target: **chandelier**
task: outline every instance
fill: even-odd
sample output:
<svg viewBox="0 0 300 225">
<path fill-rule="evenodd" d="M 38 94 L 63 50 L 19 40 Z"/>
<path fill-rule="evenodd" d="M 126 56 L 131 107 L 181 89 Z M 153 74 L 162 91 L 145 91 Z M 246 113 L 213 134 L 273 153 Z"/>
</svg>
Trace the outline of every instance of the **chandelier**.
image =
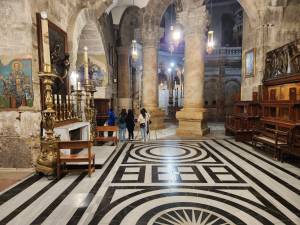
<svg viewBox="0 0 300 225">
<path fill-rule="evenodd" d="M 137 42 L 134 38 L 132 41 L 131 50 L 131 55 L 134 60 L 138 58 L 138 51 Z M 134 3 L 134 0 L 133 1 L 132 3 L 134 7 L 135 4 Z"/>
<path fill-rule="evenodd" d="M 172 24 L 170 28 L 170 45 L 169 49 L 172 54 L 179 45 L 182 38 L 182 31 L 181 26 L 179 22 L 178 13 L 182 11 L 182 5 L 180 0 L 175 0 L 172 5 L 173 7 L 172 13 L 174 10 L 176 14 L 175 26 L 174 24 L 173 26 L 173 17 L 171 12 L 171 24 Z"/>
<path fill-rule="evenodd" d="M 138 57 L 137 40 L 136 42 L 136 40 L 132 40 L 131 53 L 131 55 L 133 59 L 137 59 Z"/>
</svg>

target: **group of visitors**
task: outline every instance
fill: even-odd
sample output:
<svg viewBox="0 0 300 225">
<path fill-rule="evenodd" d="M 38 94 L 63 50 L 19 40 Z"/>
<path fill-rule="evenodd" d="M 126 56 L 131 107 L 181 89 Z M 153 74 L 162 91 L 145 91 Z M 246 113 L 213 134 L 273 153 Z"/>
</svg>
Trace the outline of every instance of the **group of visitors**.
<svg viewBox="0 0 300 225">
<path fill-rule="evenodd" d="M 127 113 L 126 109 L 122 109 L 118 119 L 115 115 L 112 108 L 110 111 L 109 110 L 107 125 L 112 126 L 116 125 L 117 124 L 119 128 L 119 138 L 121 142 L 125 141 L 126 137 L 125 139 L 126 130 L 127 128 L 128 134 L 128 140 L 134 140 L 134 132 L 136 121 L 138 124 L 140 129 L 141 137 L 142 141 L 146 142 L 147 141 L 147 137 L 150 131 L 150 126 L 151 122 L 150 118 L 150 114 L 143 108 L 142 110 L 141 108 L 140 114 L 137 120 L 135 119 L 134 115 L 133 110 L 129 109 Z M 108 136 L 112 136 L 114 132 L 110 132 L 109 131 Z"/>
</svg>

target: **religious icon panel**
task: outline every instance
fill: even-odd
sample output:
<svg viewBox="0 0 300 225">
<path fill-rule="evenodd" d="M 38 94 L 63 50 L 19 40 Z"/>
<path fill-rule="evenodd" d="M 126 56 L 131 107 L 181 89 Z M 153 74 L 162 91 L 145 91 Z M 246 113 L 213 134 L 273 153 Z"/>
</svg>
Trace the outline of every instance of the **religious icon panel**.
<svg viewBox="0 0 300 225">
<path fill-rule="evenodd" d="M 33 99 L 32 76 L 32 59 L 16 59 L 11 61 L 6 66 L 0 61 L 0 109 L 7 108 L 11 108 L 13 109 L 18 108 L 21 106 L 26 106 L 33 107 Z"/>
</svg>

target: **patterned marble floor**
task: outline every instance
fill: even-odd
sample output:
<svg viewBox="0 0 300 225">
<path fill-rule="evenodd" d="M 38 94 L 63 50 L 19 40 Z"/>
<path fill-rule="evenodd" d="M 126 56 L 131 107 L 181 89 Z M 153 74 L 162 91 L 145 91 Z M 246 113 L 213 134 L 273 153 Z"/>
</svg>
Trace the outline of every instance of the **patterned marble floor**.
<svg viewBox="0 0 300 225">
<path fill-rule="evenodd" d="M 0 195 L 0 224 L 47 224 L 51 225 L 76 224 L 127 225 L 243 225 L 277 224 L 300 225 L 300 170 L 286 163 L 275 162 L 269 158 L 258 153 L 246 144 L 236 142 L 231 139 L 218 140 L 186 141 L 160 141 L 148 143 L 125 143 L 113 156 L 103 169 L 96 171 L 90 179 L 85 173 L 69 175 L 58 181 L 50 181 L 45 178 L 33 176 Z"/>
</svg>

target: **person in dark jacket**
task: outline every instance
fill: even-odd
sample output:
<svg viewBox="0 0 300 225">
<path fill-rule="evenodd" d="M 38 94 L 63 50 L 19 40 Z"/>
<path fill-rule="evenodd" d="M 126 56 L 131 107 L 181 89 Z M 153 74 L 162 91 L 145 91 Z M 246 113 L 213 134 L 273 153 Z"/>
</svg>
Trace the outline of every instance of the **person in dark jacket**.
<svg viewBox="0 0 300 225">
<path fill-rule="evenodd" d="M 133 140 L 134 138 L 134 133 L 135 121 L 133 111 L 130 109 L 129 108 L 126 119 L 126 124 L 128 132 L 128 140 Z"/>
<path fill-rule="evenodd" d="M 127 128 L 126 124 L 126 120 L 127 114 L 126 109 L 122 109 L 121 113 L 118 119 L 119 133 L 119 137 L 121 142 L 124 142 L 125 140 L 126 126 Z"/>
<path fill-rule="evenodd" d="M 115 126 L 115 122 L 116 118 L 115 114 L 112 108 L 109 110 L 107 124 L 109 126 Z M 108 134 L 109 137 L 112 137 L 113 135 L 113 131 L 109 131 Z"/>
</svg>

